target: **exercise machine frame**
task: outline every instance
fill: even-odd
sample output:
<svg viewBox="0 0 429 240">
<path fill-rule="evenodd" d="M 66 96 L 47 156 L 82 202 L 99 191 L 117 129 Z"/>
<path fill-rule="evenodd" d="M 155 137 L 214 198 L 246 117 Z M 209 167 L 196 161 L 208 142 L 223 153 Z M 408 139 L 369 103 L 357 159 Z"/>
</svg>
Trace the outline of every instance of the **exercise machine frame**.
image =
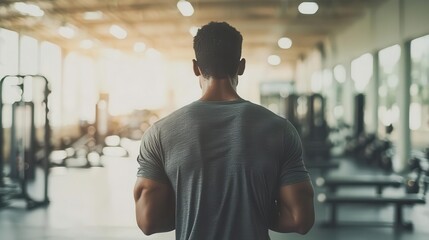
<svg viewBox="0 0 429 240">
<path fill-rule="evenodd" d="M 33 209 L 39 207 L 47 206 L 49 204 L 48 189 L 49 165 L 49 156 L 50 148 L 51 130 L 48 115 L 49 111 L 48 104 L 48 97 L 51 91 L 50 90 L 47 78 L 42 75 L 7 75 L 0 79 L 0 191 L 0 207 L 4 207 L 8 205 L 9 201 L 15 199 L 21 199 L 25 200 L 27 209 Z M 42 103 L 44 103 L 44 118 L 45 122 L 44 127 L 44 143 L 43 148 L 44 156 L 42 160 L 42 165 L 44 176 L 44 182 L 43 180 L 44 187 L 43 200 L 39 201 L 33 199 L 28 192 L 28 174 L 25 167 L 18 178 L 19 184 L 18 189 L 14 189 L 14 186 L 10 187 L 5 183 L 4 168 L 5 157 L 3 148 L 4 144 L 3 113 L 3 85 L 5 80 L 11 78 L 17 78 L 18 80 L 14 86 L 18 86 L 21 90 L 21 98 L 20 102 L 24 103 L 23 97 L 24 91 L 24 83 L 26 78 L 39 79 L 43 81 L 44 85 L 43 99 Z M 35 159 L 31 160 L 35 162 Z"/>
</svg>

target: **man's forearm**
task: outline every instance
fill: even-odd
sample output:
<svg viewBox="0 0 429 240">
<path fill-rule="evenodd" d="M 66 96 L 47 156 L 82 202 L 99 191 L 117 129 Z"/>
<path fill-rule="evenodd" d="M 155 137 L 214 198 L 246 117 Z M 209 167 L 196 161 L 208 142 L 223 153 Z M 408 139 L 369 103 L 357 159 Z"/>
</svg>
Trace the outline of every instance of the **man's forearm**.
<svg viewBox="0 0 429 240">
<path fill-rule="evenodd" d="M 307 214 L 301 215 L 293 214 L 291 209 L 287 207 L 283 206 L 283 207 L 277 205 L 277 201 L 276 200 L 275 205 L 274 213 L 271 220 L 270 230 L 283 233 L 290 233 L 292 232 L 302 234 L 306 234 L 310 230 L 313 225 L 314 221 L 314 212 L 310 210 Z"/>
<path fill-rule="evenodd" d="M 135 189 L 135 197 L 136 217 L 137 223 L 141 230 L 147 235 L 149 235 L 160 232 L 165 232 L 170 231 L 175 229 L 175 200 L 173 191 L 171 189 L 147 188 L 140 186 Z"/>
<path fill-rule="evenodd" d="M 147 235 L 150 235 L 155 233 L 166 232 L 171 231 L 175 229 L 175 220 L 174 207 L 167 207 L 161 208 L 154 206 L 159 204 L 148 204 L 144 202 L 144 199 L 139 199 L 136 203 L 136 214 L 137 222 L 142 231 Z"/>
<path fill-rule="evenodd" d="M 290 211 L 283 211 L 281 215 L 279 208 L 277 204 L 277 200 L 274 204 L 274 213 L 272 216 L 270 230 L 283 233 L 297 232 L 297 230 L 298 230 L 292 215 Z"/>
</svg>

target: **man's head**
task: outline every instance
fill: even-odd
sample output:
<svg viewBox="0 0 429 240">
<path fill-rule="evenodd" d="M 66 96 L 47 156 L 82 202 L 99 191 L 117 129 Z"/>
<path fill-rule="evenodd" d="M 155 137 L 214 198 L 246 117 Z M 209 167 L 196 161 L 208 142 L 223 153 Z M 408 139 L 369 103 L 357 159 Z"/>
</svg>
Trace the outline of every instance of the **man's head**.
<svg viewBox="0 0 429 240">
<path fill-rule="evenodd" d="M 197 75 L 199 71 L 206 79 L 212 77 L 216 79 L 231 77 L 242 74 L 244 70 L 244 58 L 240 62 L 241 55 L 242 41 L 243 39 L 241 34 L 236 29 L 225 22 L 211 22 L 198 30 L 197 34 L 194 38 L 193 47 L 195 52 L 196 60 L 194 63 L 194 70 Z"/>
</svg>

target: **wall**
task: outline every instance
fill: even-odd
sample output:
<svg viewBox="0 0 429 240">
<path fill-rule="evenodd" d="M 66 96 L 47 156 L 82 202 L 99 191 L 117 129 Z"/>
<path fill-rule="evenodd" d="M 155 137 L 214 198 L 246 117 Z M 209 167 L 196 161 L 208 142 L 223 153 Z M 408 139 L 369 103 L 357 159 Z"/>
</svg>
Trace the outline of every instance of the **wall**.
<svg viewBox="0 0 429 240">
<path fill-rule="evenodd" d="M 333 35 L 330 37 L 332 44 L 326 40 L 326 46 L 333 45 L 332 48 L 336 49 L 335 51 L 327 52 L 327 60 L 333 64 L 351 60 L 367 52 L 374 52 L 381 49 L 401 42 L 407 40 L 429 34 L 429 25 L 425 23 L 429 22 L 429 14 L 426 13 L 429 8 L 429 1 L 425 0 L 403 0 L 403 16 L 400 16 L 400 0 L 389 0 L 375 9 L 369 9 L 362 18 L 356 21 L 343 31 Z"/>
</svg>

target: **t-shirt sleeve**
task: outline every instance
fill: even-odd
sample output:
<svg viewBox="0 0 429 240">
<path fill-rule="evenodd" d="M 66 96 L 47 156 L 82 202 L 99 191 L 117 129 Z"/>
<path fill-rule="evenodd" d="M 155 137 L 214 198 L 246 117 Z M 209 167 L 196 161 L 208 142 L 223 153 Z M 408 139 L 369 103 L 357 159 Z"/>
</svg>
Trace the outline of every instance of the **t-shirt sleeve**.
<svg viewBox="0 0 429 240">
<path fill-rule="evenodd" d="M 310 180 L 309 174 L 304 164 L 303 158 L 303 154 L 302 145 L 300 138 L 294 126 L 287 120 L 284 131 L 284 158 L 281 164 L 280 175 L 280 185 L 282 186 Z"/>
<path fill-rule="evenodd" d="M 159 182 L 168 183 L 169 181 L 165 171 L 161 144 L 158 132 L 154 125 L 148 128 L 143 135 L 141 142 L 139 156 L 138 154 L 137 160 L 139 167 L 137 172 L 137 176 L 147 178 Z"/>
</svg>

